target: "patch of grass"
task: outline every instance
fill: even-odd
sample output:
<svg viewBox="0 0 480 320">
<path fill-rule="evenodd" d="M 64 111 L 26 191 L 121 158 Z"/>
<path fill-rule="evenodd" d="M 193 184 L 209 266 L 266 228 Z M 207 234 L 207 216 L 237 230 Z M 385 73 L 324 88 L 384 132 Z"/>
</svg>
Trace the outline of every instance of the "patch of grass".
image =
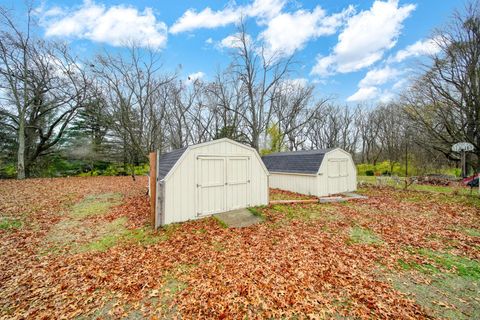
<svg viewBox="0 0 480 320">
<path fill-rule="evenodd" d="M 302 205 L 282 204 L 272 205 L 272 209 L 278 212 L 285 214 L 285 217 L 290 220 L 297 219 L 308 221 L 309 220 L 315 220 L 323 218 L 327 220 L 338 220 L 339 216 L 331 204 L 314 204 Z"/>
<path fill-rule="evenodd" d="M 218 241 L 212 241 L 213 250 L 220 252 L 222 252 L 226 250 L 225 246 L 222 242 Z"/>
<path fill-rule="evenodd" d="M 169 239 L 173 234 L 180 226 L 180 224 L 178 223 L 172 223 L 164 226 L 162 226 L 161 230 L 164 232 L 160 234 L 161 239 L 164 241 Z"/>
<path fill-rule="evenodd" d="M 122 195 L 118 193 L 108 193 L 104 194 L 91 195 L 86 197 L 81 201 L 76 204 L 72 207 L 70 215 L 75 218 L 82 219 L 90 216 L 99 215 L 107 213 L 110 208 L 120 203 Z"/>
<path fill-rule="evenodd" d="M 116 245 L 120 238 L 120 235 L 112 234 L 110 234 L 103 237 L 98 240 L 91 242 L 84 246 L 78 250 L 82 252 L 87 251 L 98 251 L 103 252 Z"/>
<path fill-rule="evenodd" d="M 21 228 L 23 224 L 21 220 L 17 219 L 5 218 L 1 218 L 0 221 L 0 230 L 13 230 Z"/>
<path fill-rule="evenodd" d="M 228 227 L 228 226 L 224 221 L 219 218 L 215 216 L 213 216 L 213 218 L 221 228 L 227 229 Z"/>
<path fill-rule="evenodd" d="M 146 246 L 154 244 L 162 240 L 167 240 L 166 235 L 161 235 L 155 232 L 149 228 L 141 228 L 139 229 L 128 230 L 122 237 L 122 240 L 125 241 Z"/>
<path fill-rule="evenodd" d="M 101 230 L 97 230 L 96 235 L 93 240 L 87 243 L 78 246 L 75 251 L 79 252 L 94 251 L 98 251 L 102 252 L 107 250 L 116 245 L 129 231 L 125 228 L 126 218 L 119 218 L 109 223 L 104 225 Z"/>
<path fill-rule="evenodd" d="M 163 278 L 163 282 L 162 287 L 158 291 L 159 301 L 161 306 L 163 318 L 168 319 L 176 319 L 178 311 L 175 305 L 172 306 L 172 302 L 174 299 L 175 295 L 179 293 L 184 290 L 188 285 L 180 279 L 184 276 L 188 275 L 195 266 L 196 265 L 190 264 L 180 264 L 175 267 L 167 271 Z"/>
<path fill-rule="evenodd" d="M 110 227 L 112 230 L 101 237 L 80 247 L 78 251 L 105 251 L 117 245 L 129 243 L 133 244 L 146 246 L 154 244 L 160 241 L 168 240 L 171 235 L 177 227 L 175 224 L 173 227 L 166 228 L 166 231 L 162 233 L 157 233 L 147 228 L 133 229 L 129 230 L 124 227 L 126 221 L 121 218 L 113 221 Z"/>
<path fill-rule="evenodd" d="M 409 272 L 405 272 L 392 275 L 392 283 L 395 289 L 407 294 L 412 295 L 417 303 L 427 310 L 429 314 L 436 318 L 455 319 L 477 319 L 478 314 L 480 314 L 480 304 L 477 299 L 478 295 L 479 285 L 478 281 L 472 281 L 461 276 L 437 274 L 433 275 L 425 275 L 417 276 Z"/>
<path fill-rule="evenodd" d="M 422 255 L 431 260 L 437 265 L 447 270 L 453 270 L 459 276 L 473 279 L 480 280 L 480 262 L 463 257 L 455 255 L 449 253 L 439 252 L 427 249 L 421 249 L 417 251 Z"/>
<path fill-rule="evenodd" d="M 425 274 L 431 274 L 440 273 L 440 271 L 434 266 L 430 264 L 421 264 L 414 262 L 407 262 L 399 258 L 398 263 L 402 270 L 407 271 L 417 270 L 418 271 Z"/>
<path fill-rule="evenodd" d="M 258 217 L 262 219 L 263 220 L 265 220 L 265 216 L 263 212 L 261 211 L 266 207 L 264 206 L 259 206 L 257 207 L 251 207 L 247 208 L 253 215 Z"/>
<path fill-rule="evenodd" d="M 467 235 L 475 237 L 480 237 L 480 231 L 479 229 L 467 228 L 465 229 L 464 230 L 464 231 Z"/>
<path fill-rule="evenodd" d="M 377 235 L 372 231 L 368 229 L 360 227 L 356 226 L 358 227 L 353 227 L 350 231 L 350 239 L 351 243 L 370 244 L 380 244 L 383 242 L 382 241 L 378 235 Z"/>
<path fill-rule="evenodd" d="M 409 247 L 405 249 L 413 255 L 420 255 L 426 258 L 429 263 L 406 262 L 402 260 L 398 261 L 400 268 L 404 271 L 391 275 L 393 284 L 395 288 L 403 292 L 414 296 L 416 302 L 422 306 L 434 317 L 450 319 L 477 319 L 480 312 L 480 300 L 478 300 L 478 294 L 480 287 L 480 262 L 445 252 L 439 252 L 424 248 L 418 249 Z"/>
</svg>

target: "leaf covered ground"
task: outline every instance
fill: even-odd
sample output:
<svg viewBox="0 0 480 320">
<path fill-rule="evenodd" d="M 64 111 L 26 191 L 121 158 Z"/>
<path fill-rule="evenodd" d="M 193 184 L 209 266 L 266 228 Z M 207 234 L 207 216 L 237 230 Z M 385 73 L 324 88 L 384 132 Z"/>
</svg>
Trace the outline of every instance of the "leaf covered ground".
<svg viewBox="0 0 480 320">
<path fill-rule="evenodd" d="M 46 318 L 157 319 L 166 318 L 283 319 L 364 318 L 428 318 L 475 319 L 480 313 L 479 287 L 480 281 L 480 203 L 477 198 L 443 193 L 420 192 L 369 187 L 361 190 L 369 199 L 336 204 L 312 204 L 278 205 L 255 209 L 264 219 L 263 223 L 243 229 L 224 228 L 212 218 L 167 226 L 154 234 L 148 226 L 148 203 L 145 177 L 134 182 L 130 177 L 96 177 L 88 178 L 33 179 L 24 181 L 0 180 L 0 319 Z"/>
</svg>

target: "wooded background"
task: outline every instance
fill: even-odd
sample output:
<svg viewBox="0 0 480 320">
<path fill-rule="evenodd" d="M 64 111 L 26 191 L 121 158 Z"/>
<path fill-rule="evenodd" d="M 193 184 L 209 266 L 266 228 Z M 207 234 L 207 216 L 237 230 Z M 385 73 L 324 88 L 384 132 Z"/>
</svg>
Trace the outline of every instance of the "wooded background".
<svg viewBox="0 0 480 320">
<path fill-rule="evenodd" d="M 295 71 L 302 64 L 293 56 L 265 55 L 262 46 L 249 37 L 246 23 L 239 23 L 235 48 L 231 52 L 231 64 L 208 81 L 181 78 L 178 72 L 166 72 L 158 52 L 129 45 L 128 53 L 118 54 L 103 51 L 90 61 L 82 61 L 63 43 L 40 38 L 32 8 L 27 12 L 27 21 L 17 21 L 5 7 L 0 9 L 0 177 L 24 177 L 87 174 L 132 174 L 148 161 L 149 152 L 155 150 L 164 152 L 188 145 L 225 137 L 250 145 L 262 153 L 277 151 L 340 147 L 352 153 L 357 163 L 376 164 L 387 160 L 387 174 L 408 160 L 413 174 L 421 174 L 458 166 L 460 155 L 451 151 L 452 144 L 463 141 L 473 144 L 476 149 L 466 157 L 470 171 L 480 168 L 480 26 L 479 3 L 475 1 L 453 13 L 451 21 L 432 32 L 432 38 L 441 51 L 418 64 L 417 73 L 412 75 L 407 90 L 388 104 L 349 106 L 340 104 L 327 93 L 320 92 L 313 84 L 295 79 Z M 405 168 L 397 169 L 402 174 Z"/>
</svg>

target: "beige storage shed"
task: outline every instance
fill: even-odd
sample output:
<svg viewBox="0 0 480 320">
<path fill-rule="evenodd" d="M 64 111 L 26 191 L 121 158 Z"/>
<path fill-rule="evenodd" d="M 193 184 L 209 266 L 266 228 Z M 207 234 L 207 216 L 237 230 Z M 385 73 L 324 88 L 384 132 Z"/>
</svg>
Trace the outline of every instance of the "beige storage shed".
<svg viewBox="0 0 480 320">
<path fill-rule="evenodd" d="M 157 156 L 157 177 L 155 215 L 155 227 L 167 224 L 195 219 L 217 213 L 243 208 L 268 204 L 268 172 L 256 150 L 250 147 L 226 138 L 190 146 Z"/>
<path fill-rule="evenodd" d="M 351 154 L 339 148 L 331 149 L 275 153 L 261 157 L 270 174 L 269 179 L 269 187 L 320 197 L 346 192 L 351 192 L 356 190 L 357 182 L 357 176 L 356 167 L 352 158 Z"/>
</svg>

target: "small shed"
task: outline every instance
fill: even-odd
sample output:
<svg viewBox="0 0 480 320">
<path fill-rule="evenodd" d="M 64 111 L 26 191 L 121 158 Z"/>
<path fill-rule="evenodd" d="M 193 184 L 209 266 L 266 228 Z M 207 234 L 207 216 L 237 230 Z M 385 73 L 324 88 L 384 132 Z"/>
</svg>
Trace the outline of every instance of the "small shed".
<svg viewBox="0 0 480 320">
<path fill-rule="evenodd" d="M 269 179 L 269 187 L 320 197 L 339 193 L 355 191 L 357 184 L 357 175 L 356 168 L 351 154 L 339 148 L 329 149 L 291 152 L 282 152 L 266 155 L 262 159 L 270 174 Z"/>
<path fill-rule="evenodd" d="M 255 149 L 229 139 L 225 138 L 182 148 L 158 156 L 156 170 L 156 182 L 155 227 L 175 222 L 180 222 L 199 218 L 213 214 L 248 207 L 268 204 L 268 172 L 259 155 Z"/>
</svg>

